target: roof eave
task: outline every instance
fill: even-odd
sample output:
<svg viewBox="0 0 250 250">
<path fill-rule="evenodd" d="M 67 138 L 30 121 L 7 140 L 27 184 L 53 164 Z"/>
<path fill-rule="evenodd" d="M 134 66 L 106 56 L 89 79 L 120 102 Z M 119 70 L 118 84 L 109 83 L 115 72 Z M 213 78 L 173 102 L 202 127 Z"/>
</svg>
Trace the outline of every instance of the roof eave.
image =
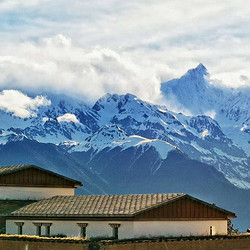
<svg viewBox="0 0 250 250">
<path fill-rule="evenodd" d="M 80 187 L 84 186 L 83 185 L 81 182 L 79 183 L 74 185 L 75 188 Z"/>
</svg>

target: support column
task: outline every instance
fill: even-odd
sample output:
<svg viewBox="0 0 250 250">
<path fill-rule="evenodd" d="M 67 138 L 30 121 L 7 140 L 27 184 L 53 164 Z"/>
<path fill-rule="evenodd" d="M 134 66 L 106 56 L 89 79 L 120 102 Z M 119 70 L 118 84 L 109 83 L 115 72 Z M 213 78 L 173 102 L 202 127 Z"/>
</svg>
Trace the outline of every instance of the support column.
<svg viewBox="0 0 250 250">
<path fill-rule="evenodd" d="M 87 234 L 86 231 L 86 229 L 88 225 L 88 223 L 77 223 L 77 224 L 80 228 L 80 235 L 82 238 L 86 238 Z"/>
<path fill-rule="evenodd" d="M 32 223 L 35 225 L 36 229 L 36 234 L 37 236 L 41 236 L 41 231 L 42 223 Z"/>
<path fill-rule="evenodd" d="M 52 223 L 42 223 L 43 226 L 45 226 L 45 236 L 50 236 L 51 232 L 51 227 Z"/>
<path fill-rule="evenodd" d="M 24 222 L 15 222 L 15 223 L 18 227 L 18 235 L 22 235 L 23 233 L 23 228 Z"/>
<path fill-rule="evenodd" d="M 112 227 L 113 231 L 113 237 L 116 239 L 118 239 L 118 228 L 119 228 L 121 224 L 112 223 L 108 224 Z"/>
</svg>

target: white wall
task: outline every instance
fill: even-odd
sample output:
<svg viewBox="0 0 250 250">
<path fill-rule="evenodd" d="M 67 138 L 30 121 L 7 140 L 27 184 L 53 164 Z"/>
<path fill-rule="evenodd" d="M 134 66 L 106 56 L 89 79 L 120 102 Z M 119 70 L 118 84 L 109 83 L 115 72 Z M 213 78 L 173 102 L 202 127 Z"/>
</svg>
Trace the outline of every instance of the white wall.
<svg viewBox="0 0 250 250">
<path fill-rule="evenodd" d="M 76 188 L 64 188 L 44 187 L 14 187 L 0 186 L 0 199 L 19 200 L 39 200 L 48 198 L 59 195 L 63 195 L 67 196 L 70 195 L 74 195 L 75 189 Z"/>
<path fill-rule="evenodd" d="M 134 233 L 135 237 L 146 236 L 146 237 L 155 236 L 180 236 L 203 235 L 210 235 L 210 226 L 213 226 L 213 235 L 223 235 L 227 234 L 227 220 L 211 220 L 205 221 L 151 221 L 150 222 L 144 221 L 138 221 L 134 222 Z"/>
<path fill-rule="evenodd" d="M 15 223 L 19 221 L 24 223 L 23 230 L 23 234 L 32 235 L 36 235 L 36 229 L 32 222 L 41 222 L 53 223 L 51 227 L 51 234 L 55 235 L 58 234 L 64 234 L 70 237 L 74 236 L 75 237 L 79 236 L 80 232 L 80 228 L 78 227 L 77 223 L 88 223 L 87 232 L 87 238 L 100 236 L 105 237 L 112 237 L 112 229 L 108 223 L 118 223 L 122 225 L 119 228 L 119 239 L 132 238 L 142 237 L 161 236 L 179 236 L 202 235 L 210 235 L 210 226 L 214 226 L 214 234 L 218 234 L 223 235 L 227 234 L 227 220 L 195 221 L 137 221 L 133 222 L 127 221 L 53 221 L 45 220 L 47 221 L 29 220 L 7 220 L 6 225 L 6 232 L 9 234 L 17 234 L 17 227 Z M 42 234 L 44 234 L 44 227 L 42 227 Z"/>
<path fill-rule="evenodd" d="M 51 235 L 63 234 L 69 237 L 76 237 L 80 236 L 80 228 L 76 223 L 88 223 L 86 232 L 88 238 L 95 237 L 113 237 L 113 230 L 109 223 L 116 223 L 121 224 L 119 231 L 119 238 L 133 238 L 133 222 L 121 221 L 53 221 L 45 220 L 47 221 L 37 220 L 6 220 L 6 234 L 17 235 L 17 226 L 14 222 L 24 222 L 23 229 L 23 235 L 36 235 L 36 228 L 33 224 L 33 222 L 46 223 L 52 223 L 51 230 Z M 45 228 L 43 225 L 42 230 L 42 234 L 46 233 L 45 232 Z"/>
</svg>

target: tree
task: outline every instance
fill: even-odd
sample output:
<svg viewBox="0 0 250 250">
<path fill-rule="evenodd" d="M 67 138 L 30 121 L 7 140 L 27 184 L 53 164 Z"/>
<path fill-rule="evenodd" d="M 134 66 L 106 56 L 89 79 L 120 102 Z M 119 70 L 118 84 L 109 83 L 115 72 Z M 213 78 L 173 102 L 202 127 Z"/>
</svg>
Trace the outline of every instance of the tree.
<svg viewBox="0 0 250 250">
<path fill-rule="evenodd" d="M 229 235 L 233 234 L 237 234 L 239 230 L 240 229 L 235 229 L 230 219 L 228 219 L 227 228 L 228 229 L 228 233 Z"/>
</svg>

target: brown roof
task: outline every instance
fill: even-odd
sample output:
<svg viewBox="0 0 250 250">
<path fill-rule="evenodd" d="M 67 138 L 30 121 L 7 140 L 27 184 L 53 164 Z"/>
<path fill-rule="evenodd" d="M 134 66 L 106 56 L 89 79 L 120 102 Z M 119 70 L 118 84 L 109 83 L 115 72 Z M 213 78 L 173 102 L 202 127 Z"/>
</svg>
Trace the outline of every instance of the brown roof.
<svg viewBox="0 0 250 250">
<path fill-rule="evenodd" d="M 61 178 L 72 182 L 76 185 L 78 186 L 82 186 L 82 184 L 81 182 L 67 177 L 56 173 L 43 168 L 39 167 L 35 165 L 13 165 L 11 166 L 0 166 L 0 176 L 13 173 L 24 170 L 32 168 L 34 168 L 42 171 L 53 175 Z"/>
<path fill-rule="evenodd" d="M 48 199 L 33 203 L 29 205 L 17 210 L 12 213 L 12 215 L 17 216 L 27 216 L 50 217 L 75 217 L 73 216 L 82 217 L 101 217 L 110 216 L 115 217 L 132 216 L 138 213 L 146 210 L 152 208 L 156 207 L 179 198 L 185 196 L 185 194 L 134 194 L 132 195 L 97 195 L 75 196 L 56 196 Z"/>
</svg>

